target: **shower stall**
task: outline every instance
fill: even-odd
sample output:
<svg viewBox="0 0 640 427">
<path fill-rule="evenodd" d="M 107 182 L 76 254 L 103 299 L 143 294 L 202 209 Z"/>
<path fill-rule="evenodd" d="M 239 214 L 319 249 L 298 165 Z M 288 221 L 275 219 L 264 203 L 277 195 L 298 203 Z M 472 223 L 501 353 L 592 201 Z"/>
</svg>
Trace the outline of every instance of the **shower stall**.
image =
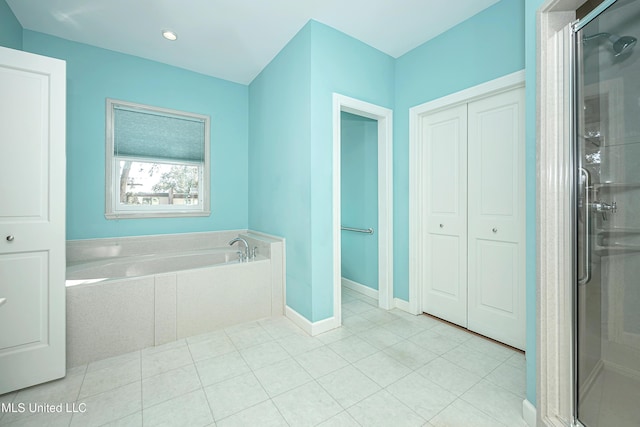
<svg viewBox="0 0 640 427">
<path fill-rule="evenodd" d="M 575 229 L 574 338 L 574 424 L 589 427 L 640 427 L 640 49 L 633 49 L 640 34 L 640 0 L 607 0 L 573 26 L 574 57 L 573 66 L 573 109 Z"/>
</svg>

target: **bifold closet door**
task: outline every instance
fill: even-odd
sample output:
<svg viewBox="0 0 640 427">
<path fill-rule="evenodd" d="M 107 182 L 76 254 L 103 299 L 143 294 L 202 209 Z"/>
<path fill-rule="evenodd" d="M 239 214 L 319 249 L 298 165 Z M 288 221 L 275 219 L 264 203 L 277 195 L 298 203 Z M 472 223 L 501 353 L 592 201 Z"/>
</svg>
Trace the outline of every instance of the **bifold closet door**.
<svg viewBox="0 0 640 427">
<path fill-rule="evenodd" d="M 525 347 L 525 258 L 524 253 L 525 234 L 524 107 L 524 87 L 479 100 L 468 104 L 468 219 L 469 255 L 468 276 L 468 329 L 521 349 Z"/>
<path fill-rule="evenodd" d="M 424 272 L 422 299 L 422 310 L 462 326 L 467 327 L 467 105 L 462 105 L 422 117 L 421 125 L 424 148 L 421 163 L 423 167 L 423 188 L 425 189 L 424 210 L 426 214 L 423 240 L 425 244 Z"/>
</svg>

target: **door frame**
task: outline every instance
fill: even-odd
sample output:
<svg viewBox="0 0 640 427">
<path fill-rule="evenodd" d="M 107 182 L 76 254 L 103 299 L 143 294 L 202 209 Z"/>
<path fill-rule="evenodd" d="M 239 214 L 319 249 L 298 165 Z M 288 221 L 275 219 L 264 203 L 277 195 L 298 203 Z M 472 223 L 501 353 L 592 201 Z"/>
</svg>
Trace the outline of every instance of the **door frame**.
<svg viewBox="0 0 640 427">
<path fill-rule="evenodd" d="M 378 304 L 380 308 L 389 310 L 394 307 L 393 292 L 393 135 L 392 131 L 393 119 L 393 113 L 390 109 L 333 92 L 333 210 L 332 215 L 333 237 L 333 285 L 334 317 L 338 324 L 342 324 L 341 309 L 341 289 L 342 285 L 341 258 L 341 111 L 376 120 L 378 125 L 378 222 L 377 226 L 378 240 Z"/>
<path fill-rule="evenodd" d="M 422 133 L 421 118 L 432 113 L 517 88 L 525 86 L 525 71 L 521 70 L 504 76 L 432 101 L 412 107 L 409 111 L 410 129 L 409 152 L 409 291 L 409 311 L 416 315 L 422 313 L 422 288 L 424 273 L 424 267 L 421 260 L 424 255 L 423 249 L 426 237 L 424 231 L 426 226 L 423 220 L 426 213 L 423 183 L 424 175 L 421 159 L 424 153 L 422 141 Z"/>
</svg>

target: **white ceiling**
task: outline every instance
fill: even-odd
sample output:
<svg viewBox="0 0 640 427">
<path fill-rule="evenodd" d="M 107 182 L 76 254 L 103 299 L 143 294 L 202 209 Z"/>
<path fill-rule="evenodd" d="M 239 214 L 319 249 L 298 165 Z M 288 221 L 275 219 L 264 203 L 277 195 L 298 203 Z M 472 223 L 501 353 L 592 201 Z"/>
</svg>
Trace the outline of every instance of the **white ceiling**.
<svg viewBox="0 0 640 427">
<path fill-rule="evenodd" d="M 260 72 L 310 19 L 314 19 L 360 40 L 396 58 L 499 1 L 496 0 L 334 0 L 35 0 L 6 0 L 23 28 L 169 64 L 208 75 L 244 84 L 250 83 Z M 162 29 L 172 29 L 179 35 L 176 42 L 165 41 L 160 34 Z"/>
</svg>

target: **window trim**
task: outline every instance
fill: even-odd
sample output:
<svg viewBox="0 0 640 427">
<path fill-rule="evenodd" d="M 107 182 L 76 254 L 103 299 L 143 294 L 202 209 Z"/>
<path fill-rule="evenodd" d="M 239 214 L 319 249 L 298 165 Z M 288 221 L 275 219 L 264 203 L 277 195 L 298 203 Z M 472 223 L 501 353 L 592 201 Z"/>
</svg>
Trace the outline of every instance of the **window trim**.
<svg viewBox="0 0 640 427">
<path fill-rule="evenodd" d="M 105 176 L 105 219 L 130 219 L 210 216 L 210 205 L 210 116 L 124 101 L 106 98 L 106 135 Z M 136 209 L 129 207 L 125 209 L 118 209 L 118 193 L 119 179 L 116 184 L 118 176 L 118 156 L 114 155 L 114 105 L 119 105 L 129 108 L 149 111 L 156 113 L 201 120 L 204 122 L 205 129 L 204 140 L 204 157 L 201 174 L 201 181 L 198 194 L 199 203 L 197 208 L 184 209 L 183 205 L 169 207 Z M 171 159 L 163 159 L 163 164 Z M 190 163 L 184 161 L 176 163 Z"/>
</svg>

